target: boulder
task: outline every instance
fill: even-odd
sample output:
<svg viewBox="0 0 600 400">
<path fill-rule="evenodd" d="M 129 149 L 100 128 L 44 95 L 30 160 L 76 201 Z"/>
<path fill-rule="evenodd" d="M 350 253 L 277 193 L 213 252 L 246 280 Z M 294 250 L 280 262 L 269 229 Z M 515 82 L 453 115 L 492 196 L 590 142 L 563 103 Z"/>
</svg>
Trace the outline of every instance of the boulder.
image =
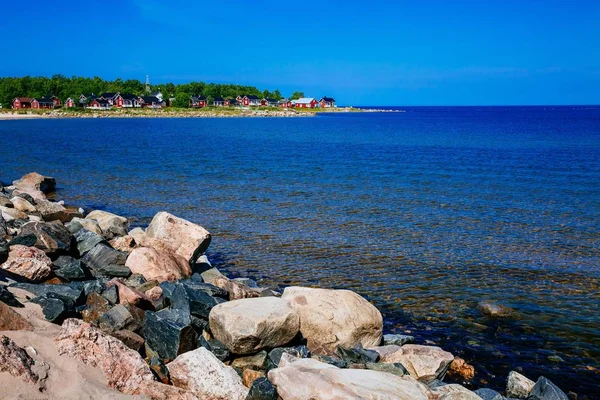
<svg viewBox="0 0 600 400">
<path fill-rule="evenodd" d="M 168 384 L 153 381 L 143 385 L 141 388 L 140 393 L 151 400 L 209 400 L 207 399 L 200 399 L 191 392 Z"/>
<path fill-rule="evenodd" d="M 20 282 L 11 284 L 10 287 L 13 287 L 27 291 L 37 296 L 49 296 L 64 299 L 75 305 L 81 305 L 85 300 L 85 295 L 84 297 L 83 287 L 79 286 L 73 286 L 57 284 L 40 284 L 22 283 Z"/>
<path fill-rule="evenodd" d="M 250 389 L 248 396 L 246 400 L 276 400 L 279 398 L 276 390 L 274 386 L 267 378 L 263 377 L 258 378 L 253 380 L 251 384 Z M 256 373 L 258 372 L 252 371 Z"/>
<path fill-rule="evenodd" d="M 437 395 L 439 400 L 482 400 L 481 397 L 462 386 L 457 384 L 446 384 L 448 385 L 438 386 L 431 391 L 436 395 Z"/>
<path fill-rule="evenodd" d="M 535 384 L 532 389 L 527 398 L 527 400 L 569 400 L 566 394 L 548 379 L 542 376 L 541 376 Z"/>
<path fill-rule="evenodd" d="M 498 392 L 494 390 L 487 388 L 482 388 L 474 391 L 474 393 L 478 396 L 483 400 L 504 400 L 505 398 Z"/>
<path fill-rule="evenodd" d="M 408 371 L 412 377 L 422 382 L 428 383 L 436 379 L 442 380 L 454 358 L 452 354 L 443 350 L 439 347 L 408 344 L 397 348 L 397 350 L 381 356 L 381 362 L 388 363 L 401 363 Z"/>
<path fill-rule="evenodd" d="M 74 319 L 67 319 L 63 324 L 60 332 L 55 339 L 57 349 L 60 355 L 68 355 L 88 365 L 99 368 L 106 376 L 109 386 L 127 394 L 137 394 L 141 392 L 141 387 L 145 384 L 153 381 L 153 376 L 148 366 L 137 352 L 125 346 L 121 341 L 82 321 Z"/>
<path fill-rule="evenodd" d="M 12 203 L 15 209 L 27 213 L 33 213 L 37 211 L 34 205 L 22 197 L 18 196 L 15 196 L 10 200 Z"/>
<path fill-rule="evenodd" d="M 297 335 L 300 325 L 299 316 L 287 302 L 281 299 L 273 297 L 236 300 L 216 305 L 210 312 L 209 321 L 211 331 L 214 337 L 224 343 L 234 354 L 252 354 L 266 348 L 278 347 L 288 343 Z"/>
<path fill-rule="evenodd" d="M 211 236 L 209 232 L 201 226 L 177 217 L 166 212 L 159 212 L 154 217 L 146 230 L 143 244 L 152 247 L 158 247 L 168 249 L 181 256 L 192 266 L 196 261 L 200 255 L 204 253 L 209 246 L 211 241 Z"/>
<path fill-rule="evenodd" d="M 484 316 L 491 318 L 508 318 L 514 315 L 514 311 L 507 307 L 488 301 L 482 301 L 478 303 L 477 308 Z"/>
<path fill-rule="evenodd" d="M 130 304 L 135 306 L 144 310 L 154 310 L 154 306 L 152 300 L 143 293 L 133 288 L 131 288 L 126 285 L 120 280 L 115 278 L 111 280 L 107 283 L 107 288 L 110 288 L 112 286 L 117 286 L 118 292 L 119 304 Z"/>
<path fill-rule="evenodd" d="M 88 279 L 90 275 L 89 271 L 81 261 L 70 256 L 61 256 L 53 262 L 54 266 L 55 266 L 54 271 L 55 275 L 67 281 L 76 281 Z"/>
<path fill-rule="evenodd" d="M 36 361 L 22 348 L 17 345 L 13 340 L 6 336 L 0 335 L 0 372 L 5 372 L 26 382 L 39 385 L 40 391 L 44 388 L 44 381 L 47 377 L 47 372 L 49 368 L 46 364 L 41 361 Z"/>
<path fill-rule="evenodd" d="M 129 225 L 128 219 L 109 212 L 99 210 L 95 210 L 88 214 L 85 218 L 97 221 L 102 231 L 103 236 L 107 239 L 111 239 L 118 236 L 126 236 Z"/>
<path fill-rule="evenodd" d="M 237 358 L 232 361 L 230 365 L 234 368 L 237 368 L 243 370 L 249 369 L 258 370 L 264 369 L 267 356 L 267 351 L 262 351 L 256 354 Z"/>
<path fill-rule="evenodd" d="M 133 237 L 126 235 L 127 236 L 116 237 L 110 240 L 109 243 L 114 249 L 124 252 L 129 253 L 135 248 L 138 247 Z"/>
<path fill-rule="evenodd" d="M 32 247 L 28 247 L 21 245 L 13 245 L 10 249 L 7 260 L 1 266 L 2 269 L 11 273 L 28 279 L 33 282 L 42 282 L 52 274 L 52 262 L 48 256 L 42 250 Z"/>
<path fill-rule="evenodd" d="M 69 222 L 73 217 L 72 213 L 67 210 L 62 204 L 45 200 L 36 200 L 36 208 L 39 213 L 44 221 L 54 221 Z"/>
<path fill-rule="evenodd" d="M 193 392 L 197 397 L 216 400 L 245 400 L 249 390 L 244 386 L 240 377 L 233 368 L 225 365 L 219 360 L 209 351 L 202 347 L 197 349 L 183 354 L 167 365 L 173 385 Z"/>
<path fill-rule="evenodd" d="M 86 229 L 80 229 L 75 233 L 75 237 L 77 245 L 77 249 L 80 256 L 83 256 L 90 251 L 97 245 L 101 243 L 106 244 L 105 239 L 98 234 L 93 232 Z"/>
<path fill-rule="evenodd" d="M 191 326 L 189 315 L 177 310 L 162 310 L 158 312 L 146 311 L 146 317 L 142 331 L 148 345 L 158 353 L 163 360 L 172 360 L 181 354 L 192 350 L 196 348 L 197 344 L 198 335 Z"/>
<path fill-rule="evenodd" d="M 473 379 L 475 375 L 475 370 L 473 366 L 469 364 L 463 359 L 459 357 L 455 357 L 451 363 L 447 372 L 448 376 L 454 379 L 466 381 L 469 381 Z"/>
<path fill-rule="evenodd" d="M 33 330 L 33 326 L 24 318 L 18 313 L 11 309 L 8 305 L 3 302 L 0 302 L 0 331 L 15 330 L 27 330 L 29 331 Z"/>
<path fill-rule="evenodd" d="M 69 230 L 74 234 L 78 232 L 79 230 L 84 229 L 91 232 L 101 235 L 102 233 L 100 226 L 96 220 L 83 218 L 75 217 L 66 225 Z"/>
<path fill-rule="evenodd" d="M 533 388 L 536 383 L 523 375 L 515 371 L 510 371 L 507 378 L 506 391 L 506 396 L 509 397 L 519 399 L 526 399 L 529 395 Z"/>
<path fill-rule="evenodd" d="M 338 346 L 352 347 L 359 344 L 365 347 L 376 346 L 380 344 L 382 337 L 383 319 L 381 314 L 373 305 L 357 294 L 348 290 L 338 290 L 297 287 L 287 287 L 282 296 L 298 313 L 300 317 L 300 330 L 303 336 L 308 342 L 308 346 L 313 353 L 332 354 Z"/>
<path fill-rule="evenodd" d="M 368 370 L 350 369 L 342 369 L 308 358 L 306 359 L 299 359 L 288 365 L 269 371 L 268 378 L 276 388 L 279 396 L 284 400 L 302 400 L 309 399 L 313 400 L 362 399 L 395 400 L 429 400 L 430 391 L 426 386 L 409 377 L 399 377 L 388 373 Z"/>
<path fill-rule="evenodd" d="M 109 245 L 102 243 L 98 243 L 81 258 L 82 262 L 89 268 L 91 273 L 95 276 L 122 277 L 128 277 L 131 273 L 130 269 L 125 266 L 127 254 L 113 249 Z"/>
<path fill-rule="evenodd" d="M 217 279 L 212 280 L 213 285 L 223 289 L 228 292 L 230 300 L 235 300 L 247 298 L 252 298 L 259 297 L 263 289 L 256 288 L 252 288 L 242 283 L 231 280 L 225 277 L 215 278 Z"/>
<path fill-rule="evenodd" d="M 13 181 L 13 185 L 14 189 L 20 190 L 27 193 L 27 189 L 33 189 L 41 192 L 47 194 L 56 191 L 56 182 L 55 178 L 51 177 L 47 177 L 35 172 L 33 172 L 23 176 L 21 179 Z"/>
<path fill-rule="evenodd" d="M 160 282 L 169 280 L 169 281 L 187 278 L 191 275 L 191 269 L 187 261 L 181 256 L 163 250 L 146 247 L 139 247 L 132 250 L 125 264 L 132 272 L 142 274 L 148 280 L 156 280 Z"/>
<path fill-rule="evenodd" d="M 71 252 L 72 245 L 76 244 L 73 236 L 63 224 L 57 221 L 51 222 L 27 222 L 21 229 L 20 235 L 33 235 L 37 238 L 34 246 L 42 250 L 51 257 L 63 254 L 67 254 Z"/>
</svg>

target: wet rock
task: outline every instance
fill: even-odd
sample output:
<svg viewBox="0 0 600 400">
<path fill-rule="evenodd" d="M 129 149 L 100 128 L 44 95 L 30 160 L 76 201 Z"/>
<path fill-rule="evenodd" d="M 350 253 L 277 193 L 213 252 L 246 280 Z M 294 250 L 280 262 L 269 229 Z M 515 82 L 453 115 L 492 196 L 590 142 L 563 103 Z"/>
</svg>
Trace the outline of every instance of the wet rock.
<svg viewBox="0 0 600 400">
<path fill-rule="evenodd" d="M 90 277 L 90 273 L 81 261 L 70 256 L 61 256 L 53 262 L 54 266 L 55 266 L 54 271 L 55 275 L 65 280 L 70 281 L 75 281 L 89 279 Z"/>
<path fill-rule="evenodd" d="M 0 267 L 4 270 L 21 277 L 23 277 L 33 282 L 42 282 L 52 274 L 52 263 L 50 259 L 42 250 L 32 247 L 28 247 L 21 245 L 15 245 L 10 248 L 9 254 L 7 259 Z"/>
<path fill-rule="evenodd" d="M 132 250 L 126 262 L 126 266 L 130 268 L 132 272 L 142 274 L 147 280 L 168 281 L 176 280 L 186 278 L 191 275 L 191 269 L 186 259 L 178 255 L 162 250 L 157 250 L 153 248 L 145 247 L 139 247 Z"/>
<path fill-rule="evenodd" d="M 278 400 L 278 395 L 274 385 L 265 377 L 259 377 L 252 382 L 248 396 L 246 400 Z"/>
<path fill-rule="evenodd" d="M 237 354 L 251 354 L 266 348 L 274 348 L 288 343 L 297 335 L 300 325 L 298 314 L 290 307 L 286 301 L 274 298 L 260 298 L 236 300 L 216 305 L 210 313 L 209 320 L 210 328 L 214 337 L 226 344 L 231 351 Z"/>
<path fill-rule="evenodd" d="M 154 310 L 154 306 L 152 300 L 143 293 L 133 288 L 131 288 L 126 285 L 120 280 L 115 278 L 111 280 L 107 283 L 107 288 L 114 286 L 118 286 L 118 295 L 120 304 L 130 304 L 135 306 L 144 310 Z"/>
<path fill-rule="evenodd" d="M 339 346 L 338 345 L 337 352 L 340 358 L 348 363 L 357 363 L 362 364 L 371 363 L 375 363 L 379 360 L 380 356 L 376 351 L 364 349 L 362 347 L 346 348 Z"/>
<path fill-rule="evenodd" d="M 264 369 L 267 356 L 267 351 L 262 351 L 253 355 L 242 357 L 237 358 L 232 361 L 231 366 L 234 368 L 238 368 L 243 370 L 248 369 L 259 370 Z"/>
<path fill-rule="evenodd" d="M 119 302 L 119 296 L 118 287 L 117 285 L 113 285 L 109 287 L 108 287 L 102 292 L 102 296 L 111 304 L 118 304 Z"/>
<path fill-rule="evenodd" d="M 168 249 L 181 256 L 192 266 L 196 261 L 200 255 L 204 253 L 210 244 L 211 240 L 211 236 L 209 232 L 202 227 L 168 213 L 164 212 L 159 212 L 155 216 L 146 230 L 144 242 L 152 242 L 151 247 Z"/>
<path fill-rule="evenodd" d="M 138 352 L 140 351 L 144 344 L 144 338 L 132 331 L 124 329 L 125 330 L 111 331 L 110 335 L 118 339 L 124 343 L 127 347 Z"/>
<path fill-rule="evenodd" d="M 223 343 L 216 339 L 207 340 L 203 336 L 199 336 L 198 341 L 198 347 L 204 347 L 216 356 L 219 360 L 224 362 L 229 359 L 231 354 L 228 348 Z"/>
<path fill-rule="evenodd" d="M 71 221 L 66 224 L 66 228 L 67 227 L 71 233 L 75 234 L 82 229 L 84 229 L 93 233 L 100 235 L 103 233 L 97 221 L 89 219 L 80 218 L 75 216 Z"/>
<path fill-rule="evenodd" d="M 15 196 L 10 200 L 13 204 L 14 208 L 20 211 L 28 213 L 33 213 L 37 211 L 34 205 L 30 202 L 24 198 L 19 196 Z"/>
<path fill-rule="evenodd" d="M 469 364 L 463 359 L 459 357 L 455 357 L 451 363 L 447 372 L 448 376 L 455 379 L 461 379 L 465 381 L 469 381 L 473 379 L 475 375 L 475 370 L 473 366 Z"/>
<path fill-rule="evenodd" d="M 127 347 L 119 340 L 84 322 L 74 319 L 67 319 L 63 324 L 60 332 L 55 339 L 56 346 L 60 355 L 68 355 L 88 365 L 100 368 L 106 377 L 110 387 L 128 394 L 135 394 L 140 393 L 140 387 L 145 383 L 153 381 L 153 376 L 148 366 L 137 352 Z"/>
<path fill-rule="evenodd" d="M 85 298 L 83 294 L 83 287 L 78 287 L 67 285 L 54 284 L 54 285 L 23 283 L 14 283 L 9 286 L 25 290 L 37 296 L 47 296 L 51 294 L 62 298 L 66 299 L 76 305 L 83 304 Z"/>
<path fill-rule="evenodd" d="M 185 316 L 178 315 L 171 310 L 164 310 L 157 312 L 146 311 L 146 318 L 143 329 L 143 334 L 149 346 L 157 352 L 163 360 L 172 360 L 181 354 L 195 349 L 197 343 L 198 335 L 190 325 L 188 316 L 188 321 L 185 320 Z"/>
<path fill-rule="evenodd" d="M 11 292 L 7 290 L 4 286 L 0 285 L 0 302 L 2 302 L 12 307 L 20 307 L 20 308 L 24 307 L 15 297 Z"/>
<path fill-rule="evenodd" d="M 26 382 L 39 385 L 41 391 L 45 385 L 44 381 L 47 377 L 47 372 L 49 367 L 42 362 L 35 360 L 29 356 L 25 350 L 17 345 L 14 341 L 6 336 L 0 335 L 0 372 L 5 372 Z"/>
<path fill-rule="evenodd" d="M 18 313 L 11 309 L 6 303 L 0 302 L 0 331 L 15 330 L 26 330 L 30 331 L 33 330 L 33 326 L 24 318 Z"/>
<path fill-rule="evenodd" d="M 299 359 L 289 365 L 269 371 L 268 378 L 276 388 L 279 396 L 286 400 L 312 399 L 317 400 L 352 399 L 405 400 L 428 400 L 430 392 L 426 386 L 409 377 L 400 377 L 377 371 L 353 369 L 340 369 L 309 358 L 307 359 Z"/>
<path fill-rule="evenodd" d="M 462 386 L 457 384 L 449 384 L 434 388 L 432 391 L 435 395 L 439 396 L 439 400 L 482 400 L 479 396 Z"/>
<path fill-rule="evenodd" d="M 282 298 L 287 301 L 300 314 L 301 334 L 307 339 L 309 348 L 315 353 L 333 353 L 338 345 L 350 347 L 360 344 L 364 347 L 376 346 L 380 344 L 382 337 L 383 319 L 381 314 L 373 305 L 357 294 L 348 290 L 337 290 L 296 287 L 287 287 L 284 291 Z"/>
<path fill-rule="evenodd" d="M 483 301 L 478 303 L 477 307 L 480 312 L 485 316 L 491 318 L 504 318 L 513 317 L 514 311 L 507 307 L 487 301 Z"/>
<path fill-rule="evenodd" d="M 510 371 L 507 378 L 506 391 L 506 396 L 509 397 L 519 399 L 526 399 L 529 395 L 533 388 L 536 383 L 523 375 L 515 371 Z"/>
<path fill-rule="evenodd" d="M 94 276 L 127 277 L 131 275 L 131 271 L 125 265 L 127 255 L 126 254 L 113 249 L 109 246 L 102 243 L 97 244 L 80 259 L 90 270 Z"/>
<path fill-rule="evenodd" d="M 179 356 L 173 361 L 167 365 L 173 385 L 191 391 L 196 395 L 202 398 L 208 398 L 217 400 L 245 400 L 248 393 L 248 389 L 243 384 L 240 377 L 232 368 L 225 365 L 220 361 L 210 352 L 204 348 L 200 348 L 186 353 Z"/>
<path fill-rule="evenodd" d="M 406 368 L 412 377 L 422 382 L 428 383 L 435 379 L 442 380 L 454 357 L 451 353 L 447 352 L 436 346 L 428 346 L 407 344 L 401 347 L 398 347 L 396 351 L 381 356 L 381 362 L 388 363 L 394 363 L 399 362 Z"/>
<path fill-rule="evenodd" d="M 494 390 L 487 388 L 481 388 L 483 389 L 478 389 L 474 391 L 475 394 L 479 396 L 482 400 L 504 400 L 504 398 L 501 394 Z"/>
<path fill-rule="evenodd" d="M 109 212 L 99 210 L 95 210 L 88 214 L 85 218 L 97 221 L 102 231 L 102 235 L 107 239 L 111 239 L 118 236 L 123 236 L 127 235 L 129 224 L 128 220 L 125 218 Z"/>
<path fill-rule="evenodd" d="M 13 181 L 13 185 L 14 189 L 24 193 L 28 193 L 35 199 L 39 198 L 39 193 L 34 192 L 39 192 L 46 194 L 56 191 L 56 180 L 52 177 L 47 177 L 35 172 L 32 172 L 22 177 L 21 179 Z M 30 193 L 32 190 L 34 194 Z M 43 195 L 42 198 L 46 198 Z"/>
<path fill-rule="evenodd" d="M 118 304 L 103 314 L 98 320 L 100 328 L 105 331 L 110 332 L 121 330 L 138 331 L 141 327 L 141 325 L 137 323 L 128 309 L 123 304 Z"/>
<path fill-rule="evenodd" d="M 73 217 L 72 213 L 67 210 L 62 204 L 45 200 L 37 200 L 36 204 L 36 208 L 39 213 L 44 221 L 55 221 L 66 222 L 70 221 Z"/>
<path fill-rule="evenodd" d="M 110 310 L 111 307 L 108 301 L 103 297 L 97 293 L 93 292 L 87 296 L 85 307 L 81 312 L 82 319 L 86 322 L 94 325 L 98 325 L 100 317 L 105 313 Z"/>
<path fill-rule="evenodd" d="M 367 362 L 365 365 L 366 369 L 382 372 L 386 372 L 398 376 L 403 376 L 408 375 L 408 372 L 401 363 L 373 363 Z"/>
<path fill-rule="evenodd" d="M 542 376 L 538 380 L 533 387 L 526 400 L 569 400 L 566 394 L 548 379 Z"/>
<path fill-rule="evenodd" d="M 128 253 L 130 253 L 138 246 L 133 237 L 127 235 L 125 236 L 117 237 L 109 241 L 110 245 L 117 250 Z"/>
<path fill-rule="evenodd" d="M 383 335 L 383 345 L 394 345 L 401 346 L 405 344 L 410 344 L 415 342 L 415 338 L 412 336 L 400 334 L 385 334 L 387 335 Z"/>
<path fill-rule="evenodd" d="M 84 256 L 97 245 L 101 243 L 107 244 L 106 243 L 103 237 L 98 234 L 85 229 L 81 229 L 75 233 L 75 237 L 77 245 L 77 249 L 80 256 Z"/>
</svg>

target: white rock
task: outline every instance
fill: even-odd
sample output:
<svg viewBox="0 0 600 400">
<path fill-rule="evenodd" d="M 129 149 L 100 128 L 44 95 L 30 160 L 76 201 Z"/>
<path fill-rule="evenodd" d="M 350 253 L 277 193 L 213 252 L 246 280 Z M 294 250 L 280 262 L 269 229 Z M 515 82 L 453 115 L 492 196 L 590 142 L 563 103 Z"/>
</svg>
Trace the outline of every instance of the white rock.
<svg viewBox="0 0 600 400">
<path fill-rule="evenodd" d="M 191 268 L 185 259 L 181 256 L 164 251 L 146 247 L 140 247 L 132 250 L 126 261 L 125 266 L 129 267 L 132 273 L 142 274 L 148 281 L 152 280 L 156 280 L 160 282 L 168 280 L 174 280 L 188 278 L 191 274 Z"/>
<path fill-rule="evenodd" d="M 307 340 L 309 349 L 315 353 L 333 353 L 338 345 L 346 347 L 352 347 L 360 344 L 364 347 L 370 347 L 379 345 L 382 338 L 383 319 L 381 313 L 369 302 L 354 292 L 347 290 L 320 289 L 301 287 L 287 287 L 282 296 L 300 315 L 300 331 Z"/>
<path fill-rule="evenodd" d="M 210 245 L 211 237 L 210 233 L 205 229 L 199 225 L 195 224 L 166 212 L 159 212 L 154 217 L 147 229 L 145 233 L 145 238 L 142 244 L 146 246 L 166 248 L 183 257 L 192 265 L 198 258 Z"/>
<path fill-rule="evenodd" d="M 435 379 L 442 379 L 454 357 L 451 353 L 447 352 L 436 346 L 428 346 L 408 344 L 401 347 L 397 346 L 397 351 L 388 351 L 393 345 L 383 347 L 389 349 L 384 353 L 380 352 L 381 358 L 380 362 L 389 363 L 394 363 L 399 362 L 405 367 L 412 377 L 428 384 Z"/>
<path fill-rule="evenodd" d="M 85 229 L 100 235 L 102 234 L 102 230 L 99 224 L 96 220 L 76 217 L 72 219 L 70 223 L 75 223 L 80 225 Z"/>
<path fill-rule="evenodd" d="M 195 350 L 181 354 L 177 358 L 167 365 L 173 385 L 190 391 L 200 398 L 204 399 L 219 400 L 245 400 L 249 390 L 244 386 L 240 377 L 233 368 L 225 365 L 206 349 L 201 347 Z"/>
<path fill-rule="evenodd" d="M 209 317 L 210 329 L 214 337 L 224 343 L 235 354 L 253 354 L 263 349 L 279 347 L 288 343 L 297 335 L 300 327 L 299 316 L 287 302 L 279 298 L 273 297 L 261 297 L 236 300 L 218 304 L 211 311 Z"/>
<path fill-rule="evenodd" d="M 410 377 L 400 377 L 388 373 L 369 370 L 349 369 L 341 369 L 310 358 L 306 359 L 299 359 L 282 367 L 269 371 L 268 378 L 276 386 L 279 396 L 284 400 L 339 400 L 343 399 L 360 400 L 366 399 L 389 400 L 428 400 L 431 393 L 427 387 Z"/>
<path fill-rule="evenodd" d="M 9 200 L 13 203 L 15 209 L 16 209 L 23 212 L 36 212 L 36 210 L 35 206 L 25 199 L 21 197 L 17 196 L 16 196 Z"/>
<path fill-rule="evenodd" d="M 137 227 L 129 231 L 128 235 L 134 238 L 135 242 L 139 245 L 142 246 L 144 242 L 145 238 L 145 233 L 143 229 L 138 227 Z"/>
<path fill-rule="evenodd" d="M 507 380 L 506 391 L 506 396 L 508 397 L 520 399 L 526 399 L 529 395 L 533 388 L 536 383 L 523 375 L 515 371 L 511 371 L 508 376 Z"/>
<path fill-rule="evenodd" d="M 127 219 L 121 216 L 108 212 L 100 210 L 95 210 L 86 216 L 86 219 L 91 219 L 97 221 L 102 231 L 103 236 L 108 239 L 110 239 L 116 236 L 123 236 L 127 234 L 129 223 Z"/>
</svg>

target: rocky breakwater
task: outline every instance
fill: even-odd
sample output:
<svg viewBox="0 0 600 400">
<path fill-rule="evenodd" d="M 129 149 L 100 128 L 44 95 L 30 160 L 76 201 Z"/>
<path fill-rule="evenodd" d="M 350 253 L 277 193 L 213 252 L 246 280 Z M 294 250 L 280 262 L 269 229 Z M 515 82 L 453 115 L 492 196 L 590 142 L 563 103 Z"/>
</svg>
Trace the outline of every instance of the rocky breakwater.
<svg viewBox="0 0 600 400">
<path fill-rule="evenodd" d="M 53 340 L 54 349 L 38 355 L 35 336 L 20 346 L 8 337 L 0 334 L 0 370 L 53 397 L 60 397 L 50 382 L 56 382 L 63 361 L 51 362 L 53 353 L 102 372 L 107 388 L 152 399 L 210 399 L 221 400 L 396 399 L 429 400 L 474 399 L 497 400 L 508 399 L 551 400 L 568 398 L 560 389 L 542 376 L 535 383 L 517 372 L 511 372 L 502 393 L 487 387 L 471 391 L 465 387 L 476 372 L 467 362 L 436 346 L 411 343 L 415 340 L 407 335 L 383 335 L 383 316 L 371 303 L 353 291 L 288 286 L 282 293 L 260 287 L 250 279 L 229 279 L 212 266 L 204 253 L 211 243 L 211 234 L 202 227 L 163 211 L 157 214 L 146 229 L 129 229 L 128 219 L 99 209 L 88 213 L 45 198 L 55 187 L 54 179 L 30 173 L 7 187 L 0 187 L 0 328 L 3 332 L 22 331 L 34 336 L 40 323 L 28 320 L 30 314 L 19 312 L 25 307 L 38 307 L 45 318 L 57 327 Z M 86 398 L 84 393 L 69 398 Z"/>
</svg>

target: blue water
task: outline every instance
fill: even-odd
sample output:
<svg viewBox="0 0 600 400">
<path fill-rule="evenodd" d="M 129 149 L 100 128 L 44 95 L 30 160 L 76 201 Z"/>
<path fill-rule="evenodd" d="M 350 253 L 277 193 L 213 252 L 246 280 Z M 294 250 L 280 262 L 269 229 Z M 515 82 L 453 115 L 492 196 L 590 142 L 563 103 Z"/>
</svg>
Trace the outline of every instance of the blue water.
<svg viewBox="0 0 600 400">
<path fill-rule="evenodd" d="M 508 371 L 517 367 L 534 380 L 542 374 L 566 389 L 595 399 L 600 386 L 600 320 L 600 107 L 405 107 L 401 113 L 324 114 L 311 118 L 165 119 L 104 119 L 0 121 L 0 181 L 9 182 L 32 170 L 58 178 L 58 197 L 72 204 L 105 209 L 130 217 L 135 225 L 145 225 L 158 210 L 166 210 L 206 226 L 214 235 L 209 256 L 219 267 L 236 276 L 249 276 L 275 288 L 295 284 L 353 289 L 373 301 L 385 315 L 387 332 L 412 332 L 421 342 L 432 341 L 474 363 L 478 372 L 473 387 L 489 386 L 502 390 Z M 515 318 L 503 321 L 487 320 L 475 308 L 480 300 L 491 300 L 515 309 Z M 552 355 L 561 357 L 560 363 L 547 360 Z"/>
</svg>

